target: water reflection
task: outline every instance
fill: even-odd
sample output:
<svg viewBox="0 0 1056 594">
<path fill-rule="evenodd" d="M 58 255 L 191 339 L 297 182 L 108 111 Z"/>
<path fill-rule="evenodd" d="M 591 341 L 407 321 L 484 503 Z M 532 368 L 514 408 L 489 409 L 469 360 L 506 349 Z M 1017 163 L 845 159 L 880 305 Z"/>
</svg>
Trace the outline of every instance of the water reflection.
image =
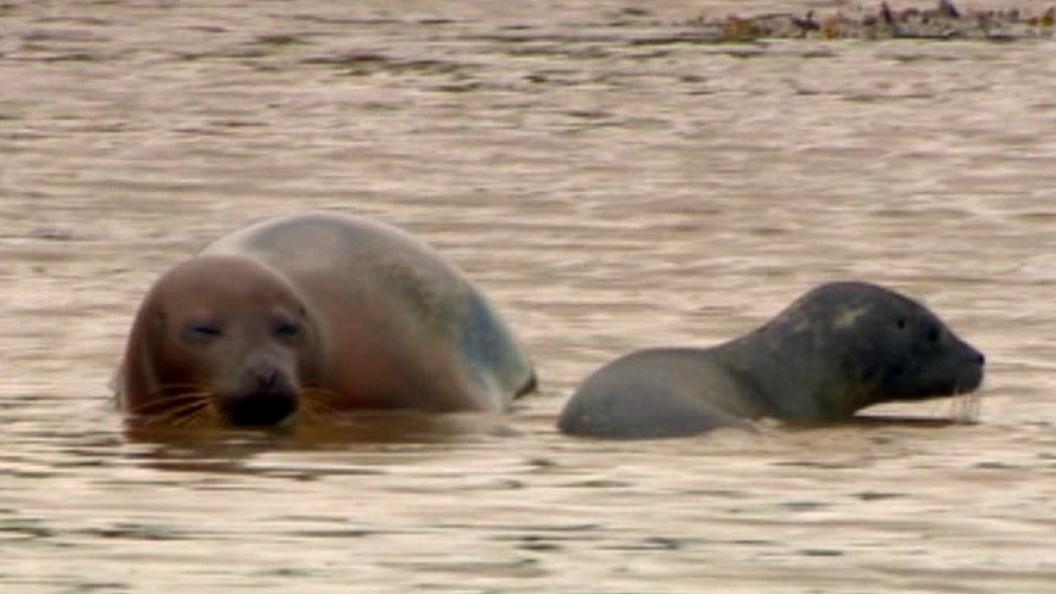
<svg viewBox="0 0 1056 594">
<path fill-rule="evenodd" d="M 358 444 L 378 445 L 383 444 L 437 444 L 485 439 L 490 436 L 514 435 L 519 434 L 507 416 L 472 413 L 441 415 L 407 411 L 364 411 L 351 414 L 336 414 L 307 421 L 298 419 L 278 427 L 257 428 L 229 428 L 225 427 L 179 428 L 138 423 L 133 419 L 126 422 L 124 436 L 135 442 L 161 444 L 177 447 L 198 447 L 237 451 L 244 449 L 253 450 L 346 448 Z"/>
</svg>

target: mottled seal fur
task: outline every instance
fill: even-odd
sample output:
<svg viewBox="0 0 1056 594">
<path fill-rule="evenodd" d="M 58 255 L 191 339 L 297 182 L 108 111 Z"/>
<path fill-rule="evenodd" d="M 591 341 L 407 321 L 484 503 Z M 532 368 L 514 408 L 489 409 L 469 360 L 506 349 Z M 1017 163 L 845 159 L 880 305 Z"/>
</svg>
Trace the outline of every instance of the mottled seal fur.
<svg viewBox="0 0 1056 594">
<path fill-rule="evenodd" d="M 891 290 L 861 281 L 825 284 L 807 293 L 766 324 L 748 334 L 712 348 L 662 348 L 637 351 L 609 363 L 587 378 L 568 402 L 557 424 L 567 434 L 613 438 L 651 438 L 690 435 L 763 417 L 806 423 L 821 423 L 848 419 L 862 408 L 885 401 L 917 400 L 969 392 L 977 388 L 983 377 L 984 356 L 958 337 L 924 305 Z"/>
<path fill-rule="evenodd" d="M 298 414 L 315 415 L 359 409 L 417 409 L 425 411 L 504 411 L 514 398 L 534 388 L 533 366 L 513 334 L 489 302 L 458 269 L 425 244 L 396 228 L 361 218 L 333 213 L 310 213 L 265 221 L 222 238 L 196 257 L 163 274 L 144 299 L 131 329 L 117 388 L 119 405 L 132 416 L 174 425 L 210 422 L 237 425 L 277 424 Z"/>
</svg>

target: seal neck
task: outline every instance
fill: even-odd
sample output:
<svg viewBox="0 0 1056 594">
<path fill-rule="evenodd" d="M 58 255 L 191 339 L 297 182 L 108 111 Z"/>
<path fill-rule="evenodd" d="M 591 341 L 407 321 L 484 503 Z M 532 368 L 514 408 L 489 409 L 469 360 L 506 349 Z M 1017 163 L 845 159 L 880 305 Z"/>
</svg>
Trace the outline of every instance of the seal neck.
<svg viewBox="0 0 1056 594">
<path fill-rule="evenodd" d="M 874 403 L 873 389 L 850 376 L 841 366 L 844 354 L 833 350 L 838 348 L 807 326 L 791 327 L 787 324 L 771 323 L 718 347 L 719 353 L 725 363 L 745 381 L 766 410 L 765 415 L 784 420 L 810 423 L 836 421 L 850 418 L 859 410 Z"/>
</svg>

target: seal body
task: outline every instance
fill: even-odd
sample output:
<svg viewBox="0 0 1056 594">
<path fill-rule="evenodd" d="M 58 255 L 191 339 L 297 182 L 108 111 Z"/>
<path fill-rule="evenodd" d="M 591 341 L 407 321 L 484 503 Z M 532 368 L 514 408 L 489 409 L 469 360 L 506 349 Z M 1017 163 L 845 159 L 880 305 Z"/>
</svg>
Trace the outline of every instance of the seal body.
<svg viewBox="0 0 1056 594">
<path fill-rule="evenodd" d="M 360 218 L 332 213 L 311 213 L 265 221 L 222 238 L 195 257 L 164 274 L 145 297 L 132 327 L 117 387 L 119 404 L 132 415 L 178 425 L 210 420 L 233 425 L 266 425 L 281 422 L 299 412 L 308 415 L 359 409 L 418 409 L 426 411 L 500 411 L 508 409 L 513 398 L 534 389 L 534 373 L 527 355 L 488 300 L 454 267 L 428 246 L 396 228 Z"/>
<path fill-rule="evenodd" d="M 794 422 L 821 423 L 848 419 L 865 406 L 887 401 L 916 400 L 971 392 L 982 382 L 984 356 L 958 337 L 926 307 L 894 291 L 868 283 L 844 282 L 823 285 L 805 294 L 768 323 L 746 335 L 711 348 L 661 348 L 633 352 L 606 365 L 587 378 L 568 402 L 557 424 L 567 434 L 614 438 L 651 438 L 690 435 L 725 426 L 746 425 L 751 418 L 770 417 Z"/>
</svg>

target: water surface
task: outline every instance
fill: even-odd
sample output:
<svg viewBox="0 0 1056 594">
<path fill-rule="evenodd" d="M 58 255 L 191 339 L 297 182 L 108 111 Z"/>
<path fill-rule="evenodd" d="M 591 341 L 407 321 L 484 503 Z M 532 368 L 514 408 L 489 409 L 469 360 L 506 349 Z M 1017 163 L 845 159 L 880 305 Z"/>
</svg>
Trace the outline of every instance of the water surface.
<svg viewBox="0 0 1056 594">
<path fill-rule="evenodd" d="M 795 41 L 715 45 L 683 42 L 684 22 L 706 12 L 822 8 L 808 2 L 472 2 L 308 2 L 227 3 L 109 2 L 10 2 L 0 5 L 0 324 L 0 590 L 15 592 L 613 592 L 1040 592 L 1056 583 L 1056 363 L 1056 206 L 1056 64 L 1052 39 L 1011 42 Z M 324 207 L 370 216 L 410 229 L 456 261 L 494 298 L 524 339 L 537 362 L 543 389 L 510 417 L 462 415 L 426 423 L 401 418 L 354 424 L 344 433 L 149 435 L 129 434 L 109 405 L 108 384 L 140 297 L 157 275 L 218 236 L 262 217 Z M 757 434 L 728 431 L 701 438 L 622 443 L 569 439 L 554 433 L 553 420 L 576 383 L 598 365 L 634 347 L 711 344 L 754 328 L 810 287 L 834 279 L 872 279 L 923 299 L 989 359 L 978 422 L 946 424 L 954 405 L 940 401 L 870 411 L 915 421 L 857 423 L 806 432 L 764 423 Z"/>
</svg>

